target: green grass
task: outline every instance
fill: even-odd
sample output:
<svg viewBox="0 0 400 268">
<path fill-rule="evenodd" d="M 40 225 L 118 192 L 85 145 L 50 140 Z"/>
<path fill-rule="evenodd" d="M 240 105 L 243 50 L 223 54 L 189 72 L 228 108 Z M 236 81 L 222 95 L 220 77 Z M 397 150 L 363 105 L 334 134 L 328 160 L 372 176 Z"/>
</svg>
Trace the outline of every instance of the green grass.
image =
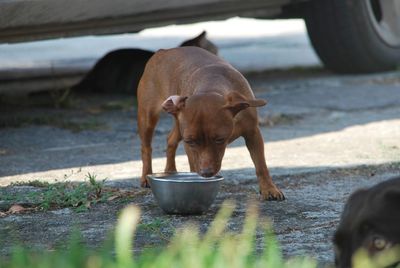
<svg viewBox="0 0 400 268">
<path fill-rule="evenodd" d="M 93 204 L 99 202 L 103 202 L 110 196 L 102 193 L 103 186 L 104 184 L 104 180 L 101 182 L 96 181 L 96 175 L 88 173 L 86 177 L 88 181 L 75 184 L 71 183 L 62 183 L 50 184 L 45 192 L 42 193 L 39 197 L 41 200 L 39 207 L 42 209 L 47 210 L 52 208 L 73 207 L 77 212 L 86 210 Z"/>
<path fill-rule="evenodd" d="M 98 181 L 95 174 L 88 173 L 84 182 L 60 182 L 52 184 L 45 182 L 38 181 L 18 182 L 12 184 L 12 186 L 33 186 L 40 189 L 37 191 L 31 191 L 15 194 L 2 194 L 1 200 L 7 201 L 11 204 L 26 203 L 30 203 L 32 207 L 36 207 L 41 210 L 57 209 L 59 208 L 72 207 L 77 212 L 85 211 L 91 207 L 94 204 L 107 201 L 107 199 L 115 193 L 104 187 L 105 179 L 101 181 Z"/>
<path fill-rule="evenodd" d="M 22 181 L 13 182 L 12 181 L 11 186 L 30 186 L 34 187 L 43 188 L 49 187 L 50 184 L 47 182 L 45 182 L 37 180 L 32 180 L 34 181 L 20 182 Z"/>
<path fill-rule="evenodd" d="M 137 229 L 139 231 L 145 232 L 146 233 L 155 235 L 161 239 L 167 242 L 170 242 L 170 239 L 169 234 L 174 233 L 174 229 L 169 220 L 168 219 L 156 218 L 151 221 L 146 223 L 142 223 L 138 224 Z"/>
</svg>

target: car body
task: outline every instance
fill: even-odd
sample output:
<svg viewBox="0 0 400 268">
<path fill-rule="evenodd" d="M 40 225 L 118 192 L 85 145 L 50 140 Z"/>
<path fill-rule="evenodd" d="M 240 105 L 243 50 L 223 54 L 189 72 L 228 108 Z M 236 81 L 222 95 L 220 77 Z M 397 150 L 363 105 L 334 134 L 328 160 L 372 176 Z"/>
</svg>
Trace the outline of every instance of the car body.
<svg viewBox="0 0 400 268">
<path fill-rule="evenodd" d="M 178 0 L 112 0 L 2 0 L 0 4 L 0 43 L 8 43 L 74 36 L 111 34 L 137 32 L 146 28 L 171 24 L 178 24 L 210 20 L 224 19 L 235 16 L 259 18 L 304 18 L 312 45 L 327 68 L 340 73 L 362 73 L 382 71 L 396 69 L 400 63 L 400 1 L 388 0 L 229 0 L 194 0 L 190 1 Z"/>
<path fill-rule="evenodd" d="M 236 0 L 195 0 L 191 1 L 141 0 L 130 1 L 126 0 L 41 0 L 9 0 L 0 2 L 0 42 L 18 42 L 54 38 L 88 35 L 111 34 L 137 32 L 146 28 L 171 24 L 176 24 L 219 19 L 224 19 L 235 16 L 266 18 L 275 18 L 283 16 L 285 6 L 292 6 L 303 1 L 295 0 L 252 0 L 248 1 Z"/>
</svg>

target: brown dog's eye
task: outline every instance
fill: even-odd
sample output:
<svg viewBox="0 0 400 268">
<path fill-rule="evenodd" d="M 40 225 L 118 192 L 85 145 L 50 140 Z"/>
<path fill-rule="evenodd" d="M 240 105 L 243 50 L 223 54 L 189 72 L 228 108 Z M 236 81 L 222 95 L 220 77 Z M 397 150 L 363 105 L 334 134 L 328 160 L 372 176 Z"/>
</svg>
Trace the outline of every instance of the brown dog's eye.
<svg viewBox="0 0 400 268">
<path fill-rule="evenodd" d="M 190 146 L 195 146 L 196 144 L 197 143 L 193 140 L 184 140 L 184 142 Z"/>
<path fill-rule="evenodd" d="M 217 144 L 221 144 L 225 143 L 225 139 L 223 138 L 219 138 L 215 140 L 216 145 Z"/>
</svg>

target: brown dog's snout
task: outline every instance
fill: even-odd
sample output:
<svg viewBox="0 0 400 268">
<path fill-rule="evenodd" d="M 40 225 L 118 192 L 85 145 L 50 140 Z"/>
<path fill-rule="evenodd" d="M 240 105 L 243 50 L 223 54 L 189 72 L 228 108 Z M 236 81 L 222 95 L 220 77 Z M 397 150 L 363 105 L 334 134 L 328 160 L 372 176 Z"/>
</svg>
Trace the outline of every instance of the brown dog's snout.
<svg viewBox="0 0 400 268">
<path fill-rule="evenodd" d="M 215 172 L 210 168 L 203 168 L 199 170 L 199 174 L 203 177 L 209 177 L 213 176 Z"/>
<path fill-rule="evenodd" d="M 212 148 L 208 148 L 200 153 L 199 158 L 199 163 L 197 171 L 197 173 L 203 177 L 211 177 L 218 173 L 222 159 L 222 158 L 219 153 L 215 149 L 215 148 L 210 147 Z"/>
</svg>

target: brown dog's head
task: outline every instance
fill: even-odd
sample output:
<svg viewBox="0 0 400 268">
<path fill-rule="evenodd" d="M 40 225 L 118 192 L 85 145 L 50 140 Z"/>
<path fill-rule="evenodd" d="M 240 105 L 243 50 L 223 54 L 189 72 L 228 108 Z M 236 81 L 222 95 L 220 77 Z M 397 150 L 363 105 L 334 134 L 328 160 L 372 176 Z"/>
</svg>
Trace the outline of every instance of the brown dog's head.
<svg viewBox="0 0 400 268">
<path fill-rule="evenodd" d="M 360 249 L 365 249 L 371 257 L 379 253 L 396 245 L 400 245 L 400 177 L 398 177 L 379 184 L 369 189 L 363 189 L 357 191 L 351 195 L 346 204 L 342 214 L 340 223 L 334 235 L 333 241 L 335 245 L 335 259 L 336 267 L 344 268 L 352 267 L 352 258 L 355 252 Z"/>
<path fill-rule="evenodd" d="M 185 46 L 194 46 L 202 48 L 216 55 L 218 54 L 218 49 L 216 45 L 214 45 L 211 41 L 207 39 L 206 35 L 207 35 L 206 31 L 203 31 L 201 34 L 194 38 L 183 42 L 180 46 L 182 47 Z"/>
<path fill-rule="evenodd" d="M 188 97 L 176 96 L 169 97 L 163 104 L 164 110 L 173 115 L 177 120 L 187 155 L 197 173 L 204 177 L 211 177 L 218 173 L 220 169 L 223 156 L 227 145 L 231 140 L 234 128 L 234 117 L 241 111 L 249 107 L 255 107 L 267 104 L 264 100 L 254 99 L 247 99 L 239 93 L 235 92 L 231 92 L 225 97 L 219 94 L 214 93 L 208 94 L 199 94 Z"/>
</svg>

